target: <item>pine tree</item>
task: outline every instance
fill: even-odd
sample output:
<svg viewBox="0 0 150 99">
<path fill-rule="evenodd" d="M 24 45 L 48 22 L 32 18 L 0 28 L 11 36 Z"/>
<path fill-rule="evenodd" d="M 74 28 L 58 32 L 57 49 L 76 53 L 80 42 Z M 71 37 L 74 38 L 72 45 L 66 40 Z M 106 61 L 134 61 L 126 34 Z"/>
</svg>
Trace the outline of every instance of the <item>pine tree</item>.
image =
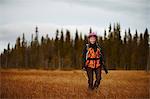
<svg viewBox="0 0 150 99">
<path fill-rule="evenodd" d="M 90 26 L 89 33 L 92 33 L 92 28 Z"/>
<path fill-rule="evenodd" d="M 122 57 L 122 64 L 123 68 L 127 70 L 128 68 L 128 48 L 127 41 L 128 37 L 127 39 L 127 33 L 125 29 L 125 34 L 123 42 L 122 52 L 124 53 Z"/>
<path fill-rule="evenodd" d="M 136 29 L 136 32 L 133 38 L 132 45 L 132 50 L 131 59 L 131 63 L 132 69 L 138 69 L 138 65 L 137 61 L 138 59 L 138 50 L 137 52 L 138 46 L 138 34 Z"/>
<path fill-rule="evenodd" d="M 110 33 L 112 28 L 110 23 L 109 27 L 109 31 L 108 32 Z"/>
<path fill-rule="evenodd" d="M 61 61 L 60 59 L 61 65 L 62 70 L 64 67 L 64 54 L 65 56 L 64 51 L 64 37 L 63 28 L 61 31 L 60 44 L 60 55 L 61 59 L 60 57 Z"/>
<path fill-rule="evenodd" d="M 145 70 L 148 70 L 148 64 L 149 58 L 148 60 L 149 50 L 149 37 L 148 30 L 147 27 L 144 33 L 144 39 L 143 44 L 144 42 L 143 49 L 144 47 L 143 51 L 144 49 L 143 53 L 144 51 L 144 57 L 143 55 L 144 60 L 143 65 Z"/>
<path fill-rule="evenodd" d="M 79 43 L 79 39 L 78 30 L 76 28 L 75 38 L 74 42 L 76 43 L 74 43 L 73 56 L 74 56 L 73 59 L 74 57 L 73 62 L 74 60 L 73 64 L 76 69 L 79 68 L 79 45 L 80 47 Z"/>
<path fill-rule="evenodd" d="M 21 44 L 20 37 L 18 37 L 16 41 L 16 67 L 18 67 L 18 68 L 22 65 L 21 62 L 22 58 L 21 57 L 22 53 L 21 55 Z"/>
<path fill-rule="evenodd" d="M 59 36 L 58 38 L 59 34 L 59 30 L 57 28 L 56 32 L 55 43 L 54 42 L 55 50 L 55 58 L 54 56 L 55 64 L 55 68 L 59 68 L 60 70 L 60 56 L 59 43 Z"/>
<path fill-rule="evenodd" d="M 129 71 L 131 68 L 131 60 L 132 48 L 132 37 L 131 32 L 129 27 L 128 32 L 128 44 L 127 42 L 128 49 L 127 47 L 128 53 L 128 61 L 127 62 Z"/>
<path fill-rule="evenodd" d="M 65 51 L 64 54 L 65 52 L 65 57 L 64 64 L 66 67 L 67 68 L 71 68 L 72 64 L 72 55 L 71 57 L 72 53 L 72 44 L 71 40 L 70 31 L 68 30 L 66 30 L 66 34 L 65 43 L 65 49 L 64 47 Z"/>
<path fill-rule="evenodd" d="M 145 61 L 143 57 L 144 57 L 144 51 L 143 53 L 144 43 L 143 34 L 141 32 L 140 37 L 138 49 L 139 54 L 138 55 L 138 59 L 139 69 L 144 69 L 145 66 L 142 65 L 144 65 L 143 62 Z"/>
</svg>

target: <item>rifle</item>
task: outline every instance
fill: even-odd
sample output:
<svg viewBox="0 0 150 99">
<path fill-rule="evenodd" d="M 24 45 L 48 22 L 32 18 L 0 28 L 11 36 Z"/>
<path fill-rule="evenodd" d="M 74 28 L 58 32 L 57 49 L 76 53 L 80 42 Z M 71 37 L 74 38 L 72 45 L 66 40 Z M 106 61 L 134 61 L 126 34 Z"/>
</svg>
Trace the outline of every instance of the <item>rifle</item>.
<svg viewBox="0 0 150 99">
<path fill-rule="evenodd" d="M 104 64 L 102 62 L 102 66 L 106 74 L 108 73 L 108 70 Z"/>
<path fill-rule="evenodd" d="M 105 67 L 103 60 L 104 62 L 104 58 L 101 52 L 100 54 L 101 58 L 100 56 L 100 63 L 103 65 L 101 65 L 103 68 L 106 74 L 108 73 L 108 70 L 106 66 Z M 96 44 L 97 46 L 100 50 L 101 51 L 102 51 L 100 46 L 97 42 Z"/>
</svg>

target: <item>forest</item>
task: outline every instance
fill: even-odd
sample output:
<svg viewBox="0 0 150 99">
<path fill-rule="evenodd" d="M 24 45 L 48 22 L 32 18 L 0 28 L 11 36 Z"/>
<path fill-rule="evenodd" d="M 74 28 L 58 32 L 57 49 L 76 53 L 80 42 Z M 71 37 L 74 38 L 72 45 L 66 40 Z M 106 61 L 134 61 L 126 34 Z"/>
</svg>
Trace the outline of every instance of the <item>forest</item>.
<svg viewBox="0 0 150 99">
<path fill-rule="evenodd" d="M 45 37 L 43 36 L 39 39 L 38 32 L 39 34 L 38 27 L 36 27 L 35 32 L 35 36 L 31 35 L 31 41 L 27 41 L 29 42 L 28 44 L 25 37 L 25 33 L 23 33 L 22 37 L 17 37 L 14 47 L 10 48 L 10 43 L 8 43 L 7 47 L 0 55 L 0 67 L 5 69 L 10 68 L 14 68 L 35 69 L 59 69 L 63 70 L 68 69 L 81 69 L 82 67 L 82 52 L 83 48 L 87 42 L 87 35 L 82 35 L 82 33 L 79 33 L 77 29 L 76 28 L 75 37 L 71 38 L 72 34 L 69 30 L 63 31 L 63 29 L 59 30 L 57 29 L 55 34 L 56 34 L 54 38 L 49 37 L 48 34 Z M 104 52 L 105 58 L 105 65 L 109 68 L 107 69 L 118 70 L 146 70 L 148 65 L 147 66 L 148 61 L 149 49 L 149 42 L 148 44 L 149 36 L 148 30 L 147 27 L 143 33 L 138 33 L 138 30 L 135 30 L 135 33 L 131 33 L 130 27 L 124 32 L 124 36 L 121 35 L 121 27 L 119 23 L 115 23 L 112 27 L 111 23 L 108 28 L 108 31 L 104 30 L 104 35 L 102 36 L 98 36 L 98 42 L 101 46 Z M 92 32 L 92 28 L 90 28 L 88 33 Z"/>
</svg>

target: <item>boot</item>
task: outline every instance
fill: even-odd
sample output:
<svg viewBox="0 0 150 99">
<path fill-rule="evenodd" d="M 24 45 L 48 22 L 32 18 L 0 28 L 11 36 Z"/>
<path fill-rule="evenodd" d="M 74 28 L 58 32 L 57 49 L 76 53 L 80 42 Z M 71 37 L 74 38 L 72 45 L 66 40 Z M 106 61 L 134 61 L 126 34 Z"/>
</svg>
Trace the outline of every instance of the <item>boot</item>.
<svg viewBox="0 0 150 99">
<path fill-rule="evenodd" d="M 92 85 L 89 85 L 88 88 L 89 91 L 93 91 L 93 89 L 94 89 Z"/>
<path fill-rule="evenodd" d="M 99 88 L 100 82 L 99 83 L 95 82 L 94 84 L 94 88 L 93 89 L 97 90 Z"/>
</svg>

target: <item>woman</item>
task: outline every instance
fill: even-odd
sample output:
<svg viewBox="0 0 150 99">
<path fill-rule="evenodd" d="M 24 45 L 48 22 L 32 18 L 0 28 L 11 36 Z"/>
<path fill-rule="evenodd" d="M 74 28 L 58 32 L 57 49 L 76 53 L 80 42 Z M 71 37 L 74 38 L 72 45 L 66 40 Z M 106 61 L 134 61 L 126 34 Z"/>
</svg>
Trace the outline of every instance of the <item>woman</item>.
<svg viewBox="0 0 150 99">
<path fill-rule="evenodd" d="M 90 33 L 88 37 L 88 44 L 86 44 L 85 48 L 83 50 L 83 65 L 82 69 L 86 70 L 87 71 L 88 81 L 88 89 L 90 90 L 97 89 L 99 87 L 101 78 L 101 73 L 102 67 L 104 64 L 104 60 L 101 48 L 100 47 L 97 42 L 97 37 L 96 33 L 92 32 L 94 33 Z M 95 71 L 96 79 L 93 85 L 93 74 Z M 108 73 L 108 71 L 106 71 L 104 72 Z"/>
</svg>

